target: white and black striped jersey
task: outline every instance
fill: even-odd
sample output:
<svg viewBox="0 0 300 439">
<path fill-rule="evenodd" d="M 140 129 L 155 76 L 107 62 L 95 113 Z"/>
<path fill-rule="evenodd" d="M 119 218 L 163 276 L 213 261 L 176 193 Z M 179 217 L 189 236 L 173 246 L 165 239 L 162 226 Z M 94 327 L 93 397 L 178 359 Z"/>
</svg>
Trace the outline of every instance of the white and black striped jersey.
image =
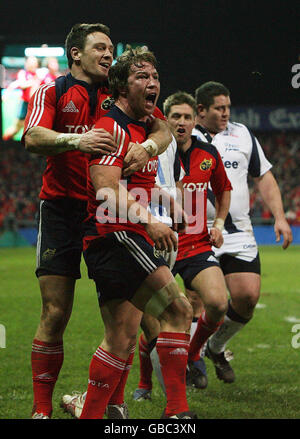
<svg viewBox="0 0 300 439">
<path fill-rule="evenodd" d="M 172 135 L 172 141 L 164 152 L 158 156 L 158 166 L 156 178 L 156 184 L 160 187 L 170 195 L 176 200 L 176 183 L 182 180 L 185 174 L 184 169 L 180 160 L 177 145 L 176 138 Z M 151 206 L 151 213 L 158 219 L 171 227 L 172 221 L 167 213 L 167 209 L 162 206 L 152 202 L 150 208 Z"/>
<path fill-rule="evenodd" d="M 257 139 L 244 124 L 229 122 L 225 130 L 217 134 L 212 138 L 208 132 L 198 124 L 192 132 L 201 140 L 212 143 L 216 147 L 222 158 L 227 175 L 232 185 L 233 189 L 231 193 L 231 203 L 228 215 L 225 222 L 224 234 L 246 231 L 253 231 L 249 214 L 250 206 L 248 182 L 248 175 L 255 177 L 260 177 L 270 170 L 272 166 L 265 156 L 262 148 Z M 210 228 L 215 217 L 215 200 L 212 191 L 208 190 L 207 219 L 208 228 Z"/>
<path fill-rule="evenodd" d="M 172 141 L 168 147 L 163 153 L 158 156 L 158 167 L 156 179 L 156 184 L 162 188 L 175 198 L 176 198 L 176 182 L 182 180 L 185 174 L 184 169 L 181 163 L 177 147 L 177 143 L 175 138 L 172 134 Z"/>
</svg>

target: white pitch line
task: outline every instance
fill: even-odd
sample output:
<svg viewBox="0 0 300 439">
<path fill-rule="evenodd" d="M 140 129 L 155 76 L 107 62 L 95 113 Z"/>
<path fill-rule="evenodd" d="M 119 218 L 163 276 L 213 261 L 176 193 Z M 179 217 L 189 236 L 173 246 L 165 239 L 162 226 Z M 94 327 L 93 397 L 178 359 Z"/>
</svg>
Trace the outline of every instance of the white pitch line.
<svg viewBox="0 0 300 439">
<path fill-rule="evenodd" d="M 284 320 L 290 323 L 300 323 L 300 318 L 298 318 L 294 316 L 286 316 L 288 317 L 284 317 Z"/>
<path fill-rule="evenodd" d="M 270 349 L 271 347 L 271 345 L 267 344 L 257 344 L 256 347 L 260 349 Z"/>
</svg>

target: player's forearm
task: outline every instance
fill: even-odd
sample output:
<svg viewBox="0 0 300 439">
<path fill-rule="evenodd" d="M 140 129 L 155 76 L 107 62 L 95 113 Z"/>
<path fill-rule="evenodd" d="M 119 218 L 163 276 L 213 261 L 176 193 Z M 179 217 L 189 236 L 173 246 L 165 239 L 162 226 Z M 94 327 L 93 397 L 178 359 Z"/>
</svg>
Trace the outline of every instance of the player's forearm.
<svg viewBox="0 0 300 439">
<path fill-rule="evenodd" d="M 37 126 L 29 129 L 25 136 L 25 148 L 29 151 L 36 154 L 48 156 L 51 155 L 56 155 L 68 151 L 77 149 L 80 141 L 80 134 L 69 134 L 59 133 L 53 130 L 46 128 Z"/>
<path fill-rule="evenodd" d="M 101 202 L 106 202 L 102 207 L 107 208 L 112 215 L 129 221 L 135 223 L 140 223 L 144 225 L 154 222 L 158 222 L 145 207 L 140 204 L 121 183 L 120 180 L 113 178 L 103 178 L 100 172 L 99 173 L 96 165 L 91 168 L 91 179 L 96 192 L 96 199 Z"/>
<path fill-rule="evenodd" d="M 260 194 L 263 200 L 274 216 L 275 220 L 280 220 L 285 218 L 284 210 L 283 207 L 281 194 L 277 183 L 271 171 L 269 171 L 261 177 L 255 180 Z"/>
<path fill-rule="evenodd" d="M 117 187 L 113 187 L 115 198 L 112 204 L 108 206 L 109 210 L 116 212 L 116 216 L 127 220 L 134 223 L 139 223 L 145 225 L 154 222 L 158 221 L 153 217 L 149 211 L 138 202 L 134 198 L 121 183 Z M 100 190 L 99 195 L 103 192 Z"/>
<path fill-rule="evenodd" d="M 156 118 L 153 122 L 151 126 L 151 131 L 147 139 L 155 143 L 154 149 L 150 144 L 150 150 L 149 152 L 150 156 L 158 155 L 164 152 L 170 144 L 172 140 L 171 132 L 168 126 L 166 121 Z M 146 144 L 147 141 L 142 143 Z"/>
</svg>

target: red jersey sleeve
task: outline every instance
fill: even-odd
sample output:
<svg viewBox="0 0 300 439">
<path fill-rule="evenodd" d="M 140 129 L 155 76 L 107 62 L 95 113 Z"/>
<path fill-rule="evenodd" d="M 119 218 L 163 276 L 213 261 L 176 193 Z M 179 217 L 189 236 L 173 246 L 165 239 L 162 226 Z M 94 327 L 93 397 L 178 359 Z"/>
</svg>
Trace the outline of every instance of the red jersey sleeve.
<svg viewBox="0 0 300 439">
<path fill-rule="evenodd" d="M 147 123 L 148 127 L 151 127 L 151 125 L 155 118 L 157 118 L 166 121 L 166 119 L 162 112 L 161 111 L 158 107 L 155 107 L 154 111 L 147 119 Z"/>
<path fill-rule="evenodd" d="M 117 166 L 123 168 L 124 157 L 125 157 L 128 148 L 129 142 L 129 136 L 123 128 L 114 120 L 109 117 L 102 117 L 95 123 L 95 128 L 102 128 L 111 133 L 112 134 L 117 145 L 117 149 L 114 153 L 93 155 L 90 158 L 89 162 L 89 166 L 94 165 Z"/>
<path fill-rule="evenodd" d="M 165 116 L 163 114 L 159 108 L 157 107 L 155 107 L 155 109 L 153 113 L 153 116 L 156 118 L 163 119 L 161 120 L 166 120 Z"/>
<path fill-rule="evenodd" d="M 210 181 L 212 188 L 213 191 L 215 195 L 219 194 L 225 191 L 229 191 L 232 190 L 232 187 L 225 170 L 223 162 L 219 153 L 218 151 L 217 155 L 218 153 L 217 163 L 215 168 L 212 173 Z"/>
<path fill-rule="evenodd" d="M 23 136 L 22 137 L 22 141 L 24 144 L 24 137 L 27 131 L 31 128 L 35 126 L 39 126 L 51 129 L 53 129 L 54 122 L 56 115 L 56 98 L 55 85 L 56 84 L 52 83 L 47 85 L 42 86 L 34 93 L 29 102 L 27 114 L 25 119 Z"/>
</svg>

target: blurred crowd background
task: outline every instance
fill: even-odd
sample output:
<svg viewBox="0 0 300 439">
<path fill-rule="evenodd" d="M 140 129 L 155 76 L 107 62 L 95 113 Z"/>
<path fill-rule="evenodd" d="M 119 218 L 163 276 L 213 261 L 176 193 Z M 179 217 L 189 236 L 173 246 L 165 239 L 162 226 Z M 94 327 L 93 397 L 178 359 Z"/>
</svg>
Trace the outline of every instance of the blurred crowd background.
<svg viewBox="0 0 300 439">
<path fill-rule="evenodd" d="M 38 196 L 42 183 L 42 175 L 46 165 L 46 158 L 28 153 L 20 142 L 25 116 L 21 117 L 31 96 L 40 84 L 46 84 L 67 71 L 67 66 L 61 57 L 58 61 L 55 57 L 39 58 L 32 56 L 21 60 L 23 65 L 16 66 L 8 64 L 20 58 L 7 58 L 8 65 L 2 82 L 2 130 L 3 138 L 1 142 L 0 159 L 0 233 L 6 230 L 37 227 L 36 223 L 39 200 Z M 291 225 L 300 225 L 300 188 L 298 174 L 300 167 L 300 131 L 268 131 L 262 132 L 254 132 L 263 148 L 268 159 L 273 165 L 273 172 L 279 185 L 283 200 L 286 217 Z M 265 225 L 273 223 L 272 214 L 264 204 L 255 188 L 254 182 L 250 178 L 249 182 L 250 192 L 250 214 L 255 225 Z"/>
<path fill-rule="evenodd" d="M 46 165 L 46 161 L 44 157 L 28 153 L 20 142 L 8 141 L 1 144 L 0 177 L 0 231 L 14 223 L 18 227 L 35 227 L 39 201 L 38 197 L 42 182 L 42 175 Z M 282 195 L 286 217 L 291 225 L 300 225 L 300 188 L 298 174 L 300 167 L 300 133 L 256 133 L 258 139 L 263 147 L 267 157 L 273 165 L 273 172 L 278 182 Z M 251 214 L 254 224 L 273 224 L 271 213 L 265 206 L 256 190 L 252 179 L 250 179 L 250 196 Z"/>
</svg>

